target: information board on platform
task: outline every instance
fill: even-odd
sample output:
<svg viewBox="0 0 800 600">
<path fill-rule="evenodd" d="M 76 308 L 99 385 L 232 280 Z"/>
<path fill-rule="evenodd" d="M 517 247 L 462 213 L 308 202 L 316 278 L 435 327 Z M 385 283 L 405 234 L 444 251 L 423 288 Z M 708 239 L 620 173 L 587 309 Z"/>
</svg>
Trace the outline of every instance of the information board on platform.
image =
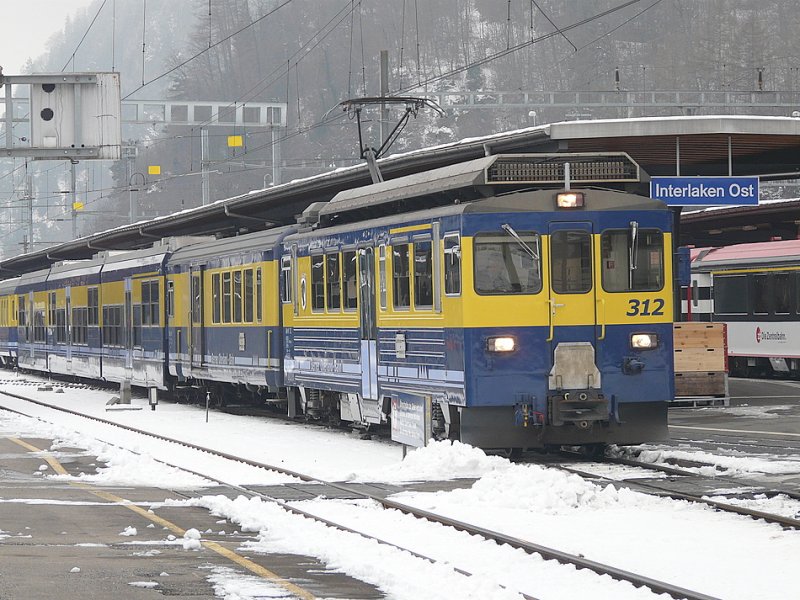
<svg viewBox="0 0 800 600">
<path fill-rule="evenodd" d="M 422 447 L 426 445 L 431 433 L 430 429 L 431 399 L 427 397 L 410 397 L 398 398 L 392 398 L 391 405 L 391 440 L 415 447 Z"/>
<path fill-rule="evenodd" d="M 759 177 L 651 177 L 650 196 L 672 206 L 728 206 L 757 205 L 759 197 Z"/>
</svg>

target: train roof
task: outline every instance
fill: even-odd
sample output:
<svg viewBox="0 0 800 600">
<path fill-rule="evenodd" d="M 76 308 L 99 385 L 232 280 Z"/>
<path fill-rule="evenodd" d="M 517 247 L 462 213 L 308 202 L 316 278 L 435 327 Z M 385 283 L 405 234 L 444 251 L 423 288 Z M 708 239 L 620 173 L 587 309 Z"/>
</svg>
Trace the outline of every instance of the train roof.
<svg viewBox="0 0 800 600">
<path fill-rule="evenodd" d="M 735 268 L 746 268 L 750 266 L 779 266 L 800 265 L 800 240 L 784 240 L 778 241 L 741 244 L 722 247 L 700 248 L 691 248 L 691 257 L 692 269 L 697 271 L 712 270 L 722 267 Z"/>
<path fill-rule="evenodd" d="M 591 153 L 560 153 L 496 154 L 339 192 L 318 211 L 320 225 L 324 226 L 364 220 L 377 217 L 455 203 L 467 203 L 508 192 L 529 189 L 545 189 L 564 188 L 567 175 L 573 186 L 639 182 L 640 168 L 625 152 Z"/>
<path fill-rule="evenodd" d="M 0 296 L 4 296 L 8 295 L 13 294 L 19 284 L 19 276 L 14 278 L 0 281 Z"/>
<path fill-rule="evenodd" d="M 195 262 L 204 262 L 210 258 L 215 258 L 237 254 L 249 251 L 263 251 L 272 249 L 278 243 L 289 233 L 296 231 L 297 226 L 287 226 L 233 237 L 218 239 L 208 238 L 204 241 L 183 247 L 175 252 L 170 258 L 170 264 L 187 264 Z"/>
</svg>

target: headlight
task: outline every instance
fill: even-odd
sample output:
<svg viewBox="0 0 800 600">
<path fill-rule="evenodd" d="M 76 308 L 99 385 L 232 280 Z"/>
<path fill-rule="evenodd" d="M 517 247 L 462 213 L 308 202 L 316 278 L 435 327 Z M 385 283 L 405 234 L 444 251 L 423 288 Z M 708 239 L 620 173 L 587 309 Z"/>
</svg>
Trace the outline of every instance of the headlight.
<svg viewBox="0 0 800 600">
<path fill-rule="evenodd" d="M 563 192 L 556 195 L 556 203 L 558 209 L 573 209 L 582 208 L 584 205 L 584 195 L 580 192 Z"/>
<path fill-rule="evenodd" d="M 487 341 L 487 350 L 490 352 L 502 353 L 515 351 L 516 347 L 515 339 L 512 337 L 503 336 L 505 337 L 490 337 Z"/>
<path fill-rule="evenodd" d="M 639 333 L 637 334 L 632 334 L 630 341 L 631 348 L 641 350 L 652 349 L 658 346 L 658 336 L 655 334 Z"/>
</svg>

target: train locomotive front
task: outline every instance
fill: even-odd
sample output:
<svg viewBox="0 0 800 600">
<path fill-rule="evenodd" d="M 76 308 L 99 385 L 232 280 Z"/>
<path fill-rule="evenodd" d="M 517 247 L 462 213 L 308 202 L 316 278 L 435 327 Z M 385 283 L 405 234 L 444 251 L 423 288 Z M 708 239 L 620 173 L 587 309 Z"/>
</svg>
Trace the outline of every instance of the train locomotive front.
<svg viewBox="0 0 800 600">
<path fill-rule="evenodd" d="M 336 413 L 337 418 L 366 425 L 390 423 L 394 440 L 420 445 L 432 436 L 454 438 L 484 448 L 530 448 L 652 441 L 665 438 L 667 406 L 673 394 L 672 319 L 672 213 L 660 202 L 626 192 L 587 188 L 566 190 L 519 181 L 497 185 L 497 172 L 528 171 L 552 159 L 533 155 L 500 155 L 342 193 L 307 220 L 313 225 L 285 239 L 282 275 L 283 319 L 286 334 L 285 375 L 290 395 L 297 390 L 299 410 Z"/>
<path fill-rule="evenodd" d="M 528 192 L 472 204 L 465 210 L 463 225 L 465 276 L 463 343 L 465 371 L 465 400 L 459 414 L 461 439 L 481 447 L 535 447 L 643 442 L 666 438 L 666 403 L 673 396 L 672 353 L 671 216 L 661 203 L 617 192 L 587 189 L 560 193 L 549 191 Z"/>
</svg>

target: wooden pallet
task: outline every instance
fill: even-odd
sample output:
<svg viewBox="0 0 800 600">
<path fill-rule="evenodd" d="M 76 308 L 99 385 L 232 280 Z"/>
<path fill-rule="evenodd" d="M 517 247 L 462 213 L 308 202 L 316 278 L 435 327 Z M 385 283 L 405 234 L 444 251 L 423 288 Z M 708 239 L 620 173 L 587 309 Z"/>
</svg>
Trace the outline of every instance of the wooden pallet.
<svg viewBox="0 0 800 600">
<path fill-rule="evenodd" d="M 675 348 L 674 353 L 674 368 L 676 372 L 695 372 L 726 371 L 726 358 L 724 348 Z"/>
<path fill-rule="evenodd" d="M 727 366 L 727 346 L 726 327 L 724 323 L 684 322 L 686 323 L 675 323 L 673 327 L 675 383 L 675 402 L 684 403 L 689 399 L 695 407 L 702 398 L 716 399 L 728 397 Z"/>
<path fill-rule="evenodd" d="M 699 348 L 711 348 L 724 349 L 726 345 L 726 332 L 724 323 L 709 323 L 688 322 L 684 323 L 675 323 L 673 329 L 674 345 L 676 349 Z"/>
<path fill-rule="evenodd" d="M 726 372 L 675 372 L 675 393 L 676 397 L 692 396 L 718 396 L 723 397 L 728 395 L 727 376 Z"/>
</svg>

